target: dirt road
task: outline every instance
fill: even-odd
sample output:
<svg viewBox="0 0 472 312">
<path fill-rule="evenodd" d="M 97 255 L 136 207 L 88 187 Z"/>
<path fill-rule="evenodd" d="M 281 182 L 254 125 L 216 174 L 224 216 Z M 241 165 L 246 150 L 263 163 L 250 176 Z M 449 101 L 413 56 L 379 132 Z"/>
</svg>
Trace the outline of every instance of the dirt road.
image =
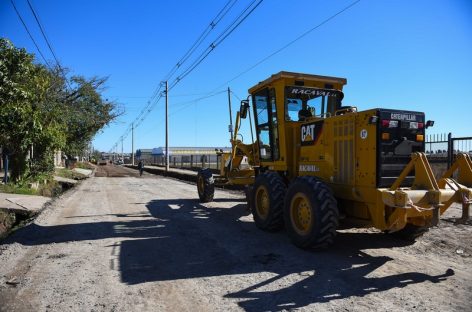
<svg viewBox="0 0 472 312">
<path fill-rule="evenodd" d="M 120 177 L 95 177 L 88 179 L 53 203 L 34 223 L 12 235 L 0 245 L 0 311 L 231 311 L 235 310 L 268 311 L 297 309 L 310 311 L 472 311 L 472 225 L 454 225 L 453 218 L 460 213 L 456 209 L 444 217 L 439 228 L 434 228 L 413 245 L 371 230 L 360 229 L 340 230 L 336 243 L 329 251 L 319 252 L 302 251 L 291 245 L 284 232 L 268 233 L 258 231 L 246 209 L 243 193 L 217 190 L 215 203 L 199 204 L 195 185 L 145 174 L 140 179 L 133 170 L 125 169 L 107 169 L 103 175 Z M 108 174 L 108 170 L 127 170 L 117 174 Z"/>
</svg>

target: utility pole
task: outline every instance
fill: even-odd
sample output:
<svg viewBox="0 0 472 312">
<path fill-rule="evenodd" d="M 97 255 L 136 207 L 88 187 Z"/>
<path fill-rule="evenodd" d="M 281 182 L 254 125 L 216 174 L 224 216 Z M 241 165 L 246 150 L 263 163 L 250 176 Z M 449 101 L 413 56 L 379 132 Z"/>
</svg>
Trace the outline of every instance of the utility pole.
<svg viewBox="0 0 472 312">
<path fill-rule="evenodd" d="M 231 94 L 230 87 L 228 87 L 228 100 L 229 110 L 230 120 L 229 131 L 231 135 L 231 138 L 229 139 L 233 139 L 233 132 L 232 115 L 231 98 Z"/>
<path fill-rule="evenodd" d="M 132 124 L 132 164 L 134 167 L 134 121 Z"/>
<path fill-rule="evenodd" d="M 165 116 L 166 123 L 165 121 L 166 127 L 166 137 L 165 141 L 166 147 L 165 146 L 166 160 L 166 167 L 165 171 L 167 176 L 169 169 L 169 156 L 168 137 L 168 81 L 166 81 L 165 84 L 166 90 L 165 88 L 166 99 L 165 103 L 165 108 L 166 118 Z"/>
<path fill-rule="evenodd" d="M 121 162 L 122 160 L 124 164 L 124 160 L 123 147 L 123 137 L 121 137 L 121 144 L 122 142 L 121 147 Z"/>
</svg>

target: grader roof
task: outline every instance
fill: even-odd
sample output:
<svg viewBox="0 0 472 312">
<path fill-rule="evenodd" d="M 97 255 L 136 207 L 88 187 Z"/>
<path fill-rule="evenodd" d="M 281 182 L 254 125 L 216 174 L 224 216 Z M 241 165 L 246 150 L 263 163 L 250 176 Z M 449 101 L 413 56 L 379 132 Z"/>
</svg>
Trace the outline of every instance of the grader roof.
<svg viewBox="0 0 472 312">
<path fill-rule="evenodd" d="M 347 79 L 345 78 L 326 76 L 308 74 L 282 71 L 274 75 L 265 80 L 260 82 L 254 86 L 249 89 L 249 93 L 251 94 L 255 91 L 262 87 L 272 83 L 278 80 L 285 79 L 293 79 L 303 81 L 315 81 L 327 83 L 336 84 L 347 85 Z"/>
</svg>

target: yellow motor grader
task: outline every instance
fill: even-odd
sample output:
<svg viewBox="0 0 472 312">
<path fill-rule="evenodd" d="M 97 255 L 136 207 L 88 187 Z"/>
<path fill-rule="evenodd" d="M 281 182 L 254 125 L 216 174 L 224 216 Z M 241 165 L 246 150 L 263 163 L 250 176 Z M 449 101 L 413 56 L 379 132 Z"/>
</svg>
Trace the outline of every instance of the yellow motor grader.
<svg viewBox="0 0 472 312">
<path fill-rule="evenodd" d="M 468 154 L 459 154 L 455 162 L 440 180 L 436 180 L 425 154 L 425 129 L 435 122 L 425 120 L 423 112 L 377 108 L 361 111 L 352 106 L 343 106 L 343 87 L 348 82 L 341 78 L 286 72 L 279 72 L 249 89 L 249 99 L 242 101 L 240 110 L 236 116 L 235 132 L 231 139 L 232 149 L 230 153 L 221 153 L 221 173 L 215 178 L 207 168 L 197 174 L 197 186 L 200 199 L 204 203 L 213 200 L 214 184 L 247 185 L 247 199 L 257 227 L 270 231 L 277 230 L 284 226 L 293 243 L 301 248 L 324 248 L 333 243 L 340 218 L 347 219 L 407 238 L 413 238 L 420 235 L 429 227 L 437 224 L 440 216 L 454 203 L 462 204 L 463 212 L 462 221 L 469 219 L 469 206 L 472 200 L 472 162 Z M 251 135 L 254 128 L 256 139 L 250 144 L 245 144 L 237 138 L 241 120 L 246 118 L 249 112 Z"/>
</svg>

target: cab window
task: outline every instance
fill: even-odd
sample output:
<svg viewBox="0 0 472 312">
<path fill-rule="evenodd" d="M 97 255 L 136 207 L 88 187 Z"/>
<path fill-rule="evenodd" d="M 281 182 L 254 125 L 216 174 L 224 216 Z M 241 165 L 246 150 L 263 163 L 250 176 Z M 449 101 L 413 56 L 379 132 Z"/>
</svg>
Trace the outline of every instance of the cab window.
<svg viewBox="0 0 472 312">
<path fill-rule="evenodd" d="M 260 156 L 262 160 L 275 160 L 279 159 L 278 132 L 277 115 L 276 106 L 275 91 L 273 90 L 264 89 L 253 96 L 253 101 L 256 113 L 255 115 L 256 129 L 260 150 Z"/>
<path fill-rule="evenodd" d="M 335 111 L 339 109 L 343 95 L 341 91 L 304 87 L 294 87 L 290 86 L 285 88 L 285 119 L 288 121 L 302 121 L 309 117 L 319 117 L 323 118 L 332 115 L 334 115 Z"/>
</svg>

